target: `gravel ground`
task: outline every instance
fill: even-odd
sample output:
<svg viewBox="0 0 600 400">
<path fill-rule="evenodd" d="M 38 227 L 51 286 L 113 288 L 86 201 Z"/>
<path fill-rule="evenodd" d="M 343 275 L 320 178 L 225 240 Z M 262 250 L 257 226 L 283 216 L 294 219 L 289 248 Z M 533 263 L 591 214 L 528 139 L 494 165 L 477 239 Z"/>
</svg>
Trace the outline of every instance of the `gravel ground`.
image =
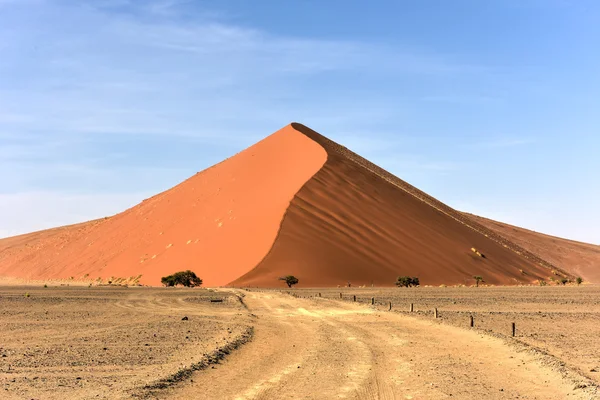
<svg viewBox="0 0 600 400">
<path fill-rule="evenodd" d="M 206 355 L 235 339 L 247 329 L 249 321 L 246 310 L 235 295 L 201 289 L 185 289 L 98 287 L 39 287 L 0 287 L 0 391 L 0 398 L 38 399 L 69 398 L 103 398 L 110 399 L 128 397 L 136 390 L 172 375 L 194 363 L 198 362 Z"/>
</svg>

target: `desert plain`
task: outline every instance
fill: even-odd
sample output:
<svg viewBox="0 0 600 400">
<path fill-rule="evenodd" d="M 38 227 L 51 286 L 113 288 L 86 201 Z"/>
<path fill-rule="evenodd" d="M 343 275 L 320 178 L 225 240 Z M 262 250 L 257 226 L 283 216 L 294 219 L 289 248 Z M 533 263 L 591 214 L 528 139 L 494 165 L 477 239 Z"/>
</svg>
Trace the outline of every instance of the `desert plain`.
<svg viewBox="0 0 600 400">
<path fill-rule="evenodd" d="M 515 399 L 597 399 L 600 373 L 600 287 L 594 285 L 537 287 L 426 287 L 410 288 L 226 289 L 60 286 L 4 286 L 0 288 L 0 382 L 3 399 L 113 399 L 130 398 L 153 399 L 314 399 L 334 398 L 365 399 Z M 510 326 L 517 325 L 514 338 Z"/>
</svg>

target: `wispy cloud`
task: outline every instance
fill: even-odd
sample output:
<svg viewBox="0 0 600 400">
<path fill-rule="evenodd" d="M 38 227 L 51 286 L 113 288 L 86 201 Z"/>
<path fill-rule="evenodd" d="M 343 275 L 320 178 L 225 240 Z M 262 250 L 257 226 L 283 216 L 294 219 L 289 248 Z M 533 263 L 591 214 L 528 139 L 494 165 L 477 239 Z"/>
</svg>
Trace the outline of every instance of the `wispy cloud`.
<svg viewBox="0 0 600 400">
<path fill-rule="evenodd" d="M 320 82 L 337 79 L 335 75 L 343 72 L 369 70 L 371 74 L 383 73 L 393 77 L 399 74 L 458 74 L 471 72 L 478 67 L 453 61 L 436 55 L 371 43 L 275 36 L 263 31 L 211 21 L 191 23 L 169 18 L 147 20 L 128 13 L 121 14 L 87 7 L 68 7 L 47 3 L 44 18 L 60 17 L 70 27 L 56 31 L 50 20 L 36 21 L 36 35 L 26 31 L 14 41 L 7 58 L 15 62 L 4 71 L 17 79 L 1 82 L 0 103 L 6 106 L 4 119 L 13 116 L 10 122 L 25 130 L 45 130 L 57 133 L 180 135 L 212 138 L 211 131 L 222 124 L 227 114 L 236 116 L 237 120 L 262 118 L 264 122 L 281 124 L 281 113 L 265 120 L 266 113 L 256 113 L 257 109 L 268 109 L 277 103 L 283 92 L 291 93 L 308 82 L 301 96 Z M 170 10 L 170 15 L 177 15 L 179 2 L 153 2 L 149 9 Z M 326 99 L 315 98 L 309 114 L 317 120 L 323 112 Z M 19 80 L 19 66 L 28 57 L 32 74 Z M 10 24 L 7 15 L 6 28 L 1 33 L 19 28 Z M 363 102 L 362 109 L 369 110 L 375 107 Z M 298 79 L 297 84 L 290 85 L 290 77 Z M 287 99 L 287 103 L 294 107 L 294 99 Z M 129 6 L 129 2 L 117 2 L 121 6 Z M 30 54 L 25 49 L 38 49 Z"/>
</svg>

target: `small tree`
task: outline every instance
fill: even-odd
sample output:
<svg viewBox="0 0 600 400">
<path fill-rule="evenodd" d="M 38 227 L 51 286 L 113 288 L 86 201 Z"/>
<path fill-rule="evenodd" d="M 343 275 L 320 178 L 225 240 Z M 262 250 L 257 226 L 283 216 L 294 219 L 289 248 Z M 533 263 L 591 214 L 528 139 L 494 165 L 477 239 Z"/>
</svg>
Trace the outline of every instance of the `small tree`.
<svg viewBox="0 0 600 400">
<path fill-rule="evenodd" d="M 476 287 L 478 287 L 480 282 L 485 282 L 482 276 L 477 275 L 472 277 L 476 280 Z"/>
<path fill-rule="evenodd" d="M 299 281 L 296 277 L 292 275 L 287 275 L 289 276 L 281 277 L 280 276 L 279 280 L 285 281 L 289 288 L 292 288 L 292 286 L 298 284 L 299 282 Z"/>
<path fill-rule="evenodd" d="M 181 271 L 171 275 L 161 278 L 161 283 L 166 286 L 169 287 L 180 285 L 187 287 L 194 287 L 202 285 L 203 281 L 191 270 L 187 270 L 185 271 Z"/>
<path fill-rule="evenodd" d="M 577 277 L 576 280 L 576 282 L 579 286 L 583 281 L 583 279 L 581 277 Z"/>
<path fill-rule="evenodd" d="M 196 275 L 193 271 L 189 270 L 185 270 L 187 271 L 178 272 L 174 274 L 176 282 L 176 284 L 180 284 L 186 287 L 196 287 L 202 285 L 203 281 L 198 277 Z"/>
<path fill-rule="evenodd" d="M 396 282 L 396 286 L 400 287 L 404 287 L 419 286 L 419 278 L 417 277 L 401 276 L 399 277 L 398 277 Z"/>
</svg>

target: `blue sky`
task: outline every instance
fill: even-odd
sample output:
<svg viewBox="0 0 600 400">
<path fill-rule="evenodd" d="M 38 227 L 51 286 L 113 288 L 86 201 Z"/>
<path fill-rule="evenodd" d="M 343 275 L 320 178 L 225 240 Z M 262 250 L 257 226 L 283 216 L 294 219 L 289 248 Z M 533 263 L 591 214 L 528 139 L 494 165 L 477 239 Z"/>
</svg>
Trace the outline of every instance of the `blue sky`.
<svg viewBox="0 0 600 400">
<path fill-rule="evenodd" d="M 141 1 L 115 0 L 79 2 L 44 0 L 0 0 L 0 237 L 114 214 L 245 148 L 292 121 L 299 121 L 343 144 L 453 207 L 559 236 L 600 244 L 600 129 L 600 3 L 591 0 L 399 1 L 360 2 L 356 1 Z"/>
</svg>

